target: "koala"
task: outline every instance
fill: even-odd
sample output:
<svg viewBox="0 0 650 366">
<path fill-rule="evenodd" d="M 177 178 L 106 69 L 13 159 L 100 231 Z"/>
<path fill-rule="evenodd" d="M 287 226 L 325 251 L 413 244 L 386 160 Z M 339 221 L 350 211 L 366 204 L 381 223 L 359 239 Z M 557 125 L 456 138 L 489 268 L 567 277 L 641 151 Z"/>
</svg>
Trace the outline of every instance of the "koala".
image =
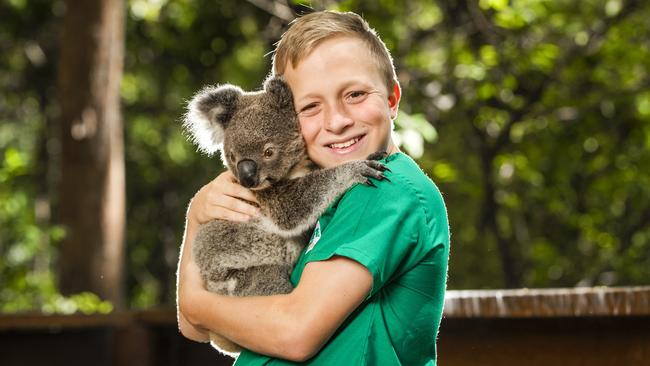
<svg viewBox="0 0 650 366">
<path fill-rule="evenodd" d="M 368 160 L 349 162 L 330 169 L 318 169 L 308 156 L 289 87 L 280 77 L 270 77 L 264 84 L 263 91 L 245 92 L 237 86 L 229 85 L 207 87 L 197 93 L 189 103 L 184 125 L 194 143 L 204 152 L 210 155 L 219 150 L 226 167 L 231 171 L 241 185 L 251 189 L 259 203 L 260 216 L 245 222 L 233 222 L 222 220 L 214 220 L 201 225 L 198 230 L 192 250 L 206 287 L 209 291 L 227 295 L 242 296 L 281 294 L 291 292 L 290 273 L 307 241 L 310 230 L 329 205 L 355 183 L 374 185 L 369 178 L 384 180 L 385 166 L 376 161 L 382 153 L 374 154 Z M 217 334 L 210 333 L 211 344 L 223 353 L 235 357 L 241 350 L 238 345 Z"/>
</svg>

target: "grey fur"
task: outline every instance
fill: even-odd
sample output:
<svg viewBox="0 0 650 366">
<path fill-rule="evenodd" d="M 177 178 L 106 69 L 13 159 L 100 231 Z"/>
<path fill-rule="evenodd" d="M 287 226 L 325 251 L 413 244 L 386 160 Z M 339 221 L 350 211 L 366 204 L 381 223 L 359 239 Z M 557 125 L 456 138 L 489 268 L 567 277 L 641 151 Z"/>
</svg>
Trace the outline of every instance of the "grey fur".
<svg viewBox="0 0 650 366">
<path fill-rule="evenodd" d="M 255 183 L 251 186 L 260 206 L 261 216 L 245 223 L 214 220 L 200 226 L 193 247 L 193 254 L 208 290 L 223 294 L 241 296 L 283 294 L 293 290 L 289 280 L 292 269 L 307 241 L 310 230 L 331 202 L 356 183 L 369 183 L 368 177 L 383 179 L 384 166 L 376 161 L 356 161 L 328 169 L 318 169 L 308 158 L 288 85 L 280 78 L 270 78 L 265 84 L 264 90 L 256 92 L 245 92 L 234 86 L 208 87 L 197 93 L 189 104 L 185 124 L 193 140 L 205 153 L 220 150 L 227 166 L 240 181 L 243 173 L 248 181 Z M 222 352 L 234 356 L 241 348 L 224 337 L 211 333 L 212 344 Z M 241 161 L 247 161 L 256 168 L 255 176 L 239 170 Z M 267 149 L 272 149 L 272 156 L 265 158 L 264 154 Z"/>
</svg>

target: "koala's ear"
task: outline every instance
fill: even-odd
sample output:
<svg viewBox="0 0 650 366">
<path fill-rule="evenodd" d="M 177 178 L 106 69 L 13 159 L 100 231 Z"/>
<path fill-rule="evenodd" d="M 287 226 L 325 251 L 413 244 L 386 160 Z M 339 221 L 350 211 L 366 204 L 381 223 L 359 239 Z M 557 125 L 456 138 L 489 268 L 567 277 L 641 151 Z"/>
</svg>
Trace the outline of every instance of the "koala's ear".
<svg viewBox="0 0 650 366">
<path fill-rule="evenodd" d="M 273 101 L 276 106 L 283 108 L 289 107 L 293 108 L 293 98 L 291 90 L 286 82 L 282 77 L 276 76 L 271 76 L 264 82 L 264 90 L 269 93 L 269 95 L 273 97 Z"/>
<path fill-rule="evenodd" d="M 236 86 L 227 84 L 218 87 L 210 86 L 204 88 L 196 94 L 188 104 L 187 110 L 183 124 L 185 128 L 190 135 L 191 140 L 197 145 L 200 150 L 210 155 L 217 151 L 223 142 L 224 136 L 224 129 L 232 117 L 236 108 L 238 99 L 243 93 L 242 89 Z"/>
</svg>

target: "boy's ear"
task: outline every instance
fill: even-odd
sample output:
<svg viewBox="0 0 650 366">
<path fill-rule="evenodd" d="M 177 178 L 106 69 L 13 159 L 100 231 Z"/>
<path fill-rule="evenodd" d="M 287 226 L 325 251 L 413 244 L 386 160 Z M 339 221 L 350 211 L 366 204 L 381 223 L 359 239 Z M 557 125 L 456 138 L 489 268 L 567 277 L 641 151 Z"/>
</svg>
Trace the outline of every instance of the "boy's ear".
<svg viewBox="0 0 650 366">
<path fill-rule="evenodd" d="M 280 108 L 286 108 L 288 107 L 293 108 L 293 96 L 291 91 L 287 83 L 282 77 L 278 76 L 271 76 L 267 78 L 264 84 L 264 89 L 273 99 L 273 103 Z"/>
<path fill-rule="evenodd" d="M 239 97 L 244 93 L 239 87 L 228 84 L 216 87 L 209 86 L 196 93 L 188 105 L 183 124 L 191 139 L 198 147 L 202 151 L 210 155 L 217 151 L 223 142 L 225 128 L 233 116 Z"/>
<path fill-rule="evenodd" d="M 395 119 L 397 117 L 400 99 L 401 97 L 401 89 L 399 83 L 395 82 L 393 85 L 392 90 L 389 90 L 388 101 L 388 107 L 389 105 L 391 119 Z"/>
</svg>

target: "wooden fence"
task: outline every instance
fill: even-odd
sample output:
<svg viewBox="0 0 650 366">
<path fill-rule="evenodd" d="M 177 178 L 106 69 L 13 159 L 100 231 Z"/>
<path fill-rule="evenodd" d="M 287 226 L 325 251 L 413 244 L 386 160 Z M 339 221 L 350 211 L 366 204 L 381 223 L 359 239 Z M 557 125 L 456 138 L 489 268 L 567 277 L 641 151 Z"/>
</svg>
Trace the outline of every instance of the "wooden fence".
<svg viewBox="0 0 650 366">
<path fill-rule="evenodd" d="M 614 288 L 484 291 L 449 291 L 446 299 L 445 310 L 438 341 L 439 366 L 477 365 L 524 366 L 550 365 L 629 366 L 650 366 L 650 287 Z M 0 365 L 53 366 L 98 365 L 115 366 L 230 365 L 232 360 L 219 354 L 207 345 L 188 341 L 178 333 L 174 309 L 152 309 L 144 311 L 132 311 L 106 315 L 0 315 Z"/>
</svg>

